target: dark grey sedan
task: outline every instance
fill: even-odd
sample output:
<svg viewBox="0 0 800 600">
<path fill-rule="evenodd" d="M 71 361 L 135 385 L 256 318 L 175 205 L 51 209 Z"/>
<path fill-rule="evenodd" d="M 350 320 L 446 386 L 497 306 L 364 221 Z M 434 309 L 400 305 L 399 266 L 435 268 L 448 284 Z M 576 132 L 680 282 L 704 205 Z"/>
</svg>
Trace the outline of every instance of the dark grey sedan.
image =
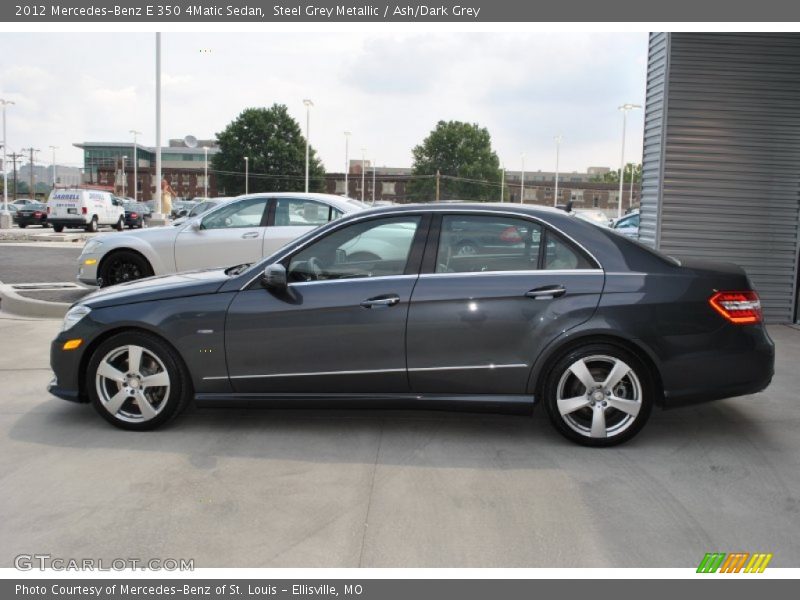
<svg viewBox="0 0 800 600">
<path fill-rule="evenodd" d="M 630 439 L 643 427 L 654 405 L 664 407 L 759 392 L 773 376 L 774 347 L 761 321 L 760 301 L 741 267 L 670 258 L 604 228 L 600 228 L 558 210 L 505 204 L 438 204 L 381 208 L 352 214 L 305 235 L 258 264 L 145 279 L 100 290 L 73 305 L 51 349 L 51 363 L 56 377 L 48 389 L 60 398 L 91 403 L 112 424 L 135 431 L 156 428 L 177 415 L 191 401 L 261 400 L 296 405 L 355 401 L 370 407 L 404 404 L 425 408 L 526 409 L 542 402 L 557 430 L 572 441 L 593 446 L 609 446 Z"/>
</svg>

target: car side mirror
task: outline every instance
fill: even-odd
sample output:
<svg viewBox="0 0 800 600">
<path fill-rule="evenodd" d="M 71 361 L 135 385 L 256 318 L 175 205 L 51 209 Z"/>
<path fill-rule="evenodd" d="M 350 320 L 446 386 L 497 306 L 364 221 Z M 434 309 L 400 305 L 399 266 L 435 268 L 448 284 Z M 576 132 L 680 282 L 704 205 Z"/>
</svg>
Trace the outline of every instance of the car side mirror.
<svg viewBox="0 0 800 600">
<path fill-rule="evenodd" d="M 262 284 L 269 289 L 278 290 L 283 290 L 287 288 L 287 274 L 286 269 L 281 263 L 274 263 L 265 267 L 262 277 Z"/>
</svg>

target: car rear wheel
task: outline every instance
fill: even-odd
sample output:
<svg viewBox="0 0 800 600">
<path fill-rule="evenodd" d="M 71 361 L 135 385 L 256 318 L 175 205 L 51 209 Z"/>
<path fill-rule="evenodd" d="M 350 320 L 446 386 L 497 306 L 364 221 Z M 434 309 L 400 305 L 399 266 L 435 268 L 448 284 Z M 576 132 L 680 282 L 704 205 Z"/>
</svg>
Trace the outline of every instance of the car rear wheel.
<svg viewBox="0 0 800 600">
<path fill-rule="evenodd" d="M 98 230 L 98 221 L 96 216 L 93 216 L 90 222 L 86 225 L 85 230 L 88 232 L 97 232 Z"/>
<path fill-rule="evenodd" d="M 86 386 L 93 405 L 99 414 L 113 425 L 127 430 L 148 430 L 157 428 L 176 416 L 185 408 L 191 397 L 191 384 L 188 373 L 174 350 L 157 337 L 142 332 L 128 332 L 113 336 L 101 344 L 92 355 L 86 374 Z"/>
<path fill-rule="evenodd" d="M 22 229 L 26 228 L 27 226 L 27 224 L 19 224 L 19 228 Z"/>
<path fill-rule="evenodd" d="M 63 232 L 64 228 L 64 226 L 62 225 L 53 225 L 53 228 L 54 232 L 59 233 Z"/>
<path fill-rule="evenodd" d="M 152 268 L 145 258 L 135 252 L 125 250 L 121 250 L 111 254 L 102 261 L 99 272 L 100 287 L 104 287 L 136 280 L 154 275 Z"/>
<path fill-rule="evenodd" d="M 582 445 L 598 447 L 613 446 L 629 440 L 639 432 L 647 421 L 653 405 L 654 387 L 649 370 L 636 356 L 612 344 L 589 344 L 572 350 L 558 360 L 548 374 L 543 390 L 545 406 L 551 421 L 557 430 L 568 439 Z"/>
<path fill-rule="evenodd" d="M 123 231 L 125 226 L 124 217 L 120 217 L 116 225 L 115 224 L 115 229 L 117 229 L 117 231 Z"/>
</svg>

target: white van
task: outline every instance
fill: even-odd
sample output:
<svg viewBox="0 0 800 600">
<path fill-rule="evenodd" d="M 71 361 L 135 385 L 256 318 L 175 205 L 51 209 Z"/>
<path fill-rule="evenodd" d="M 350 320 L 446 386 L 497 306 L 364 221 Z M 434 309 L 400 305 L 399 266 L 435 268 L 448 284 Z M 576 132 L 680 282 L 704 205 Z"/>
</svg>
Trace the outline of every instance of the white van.
<svg viewBox="0 0 800 600">
<path fill-rule="evenodd" d="M 56 232 L 61 232 L 65 228 L 83 228 L 89 232 L 96 232 L 100 225 L 111 225 L 120 231 L 124 230 L 125 216 L 123 205 L 110 193 L 103 191 L 84 189 L 63 189 L 52 191 L 47 204 L 48 222 Z"/>
</svg>

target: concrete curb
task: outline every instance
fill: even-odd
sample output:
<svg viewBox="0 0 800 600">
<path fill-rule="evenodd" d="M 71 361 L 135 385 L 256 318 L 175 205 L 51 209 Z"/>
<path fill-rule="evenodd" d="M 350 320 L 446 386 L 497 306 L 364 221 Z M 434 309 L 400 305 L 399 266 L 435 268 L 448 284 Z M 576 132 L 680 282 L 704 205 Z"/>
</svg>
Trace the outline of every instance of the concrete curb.
<svg viewBox="0 0 800 600">
<path fill-rule="evenodd" d="M 29 298 L 18 294 L 13 285 L 0 283 L 0 306 L 4 312 L 22 316 L 45 318 L 63 318 L 69 308 L 70 303 L 44 301 L 33 298 Z"/>
</svg>

